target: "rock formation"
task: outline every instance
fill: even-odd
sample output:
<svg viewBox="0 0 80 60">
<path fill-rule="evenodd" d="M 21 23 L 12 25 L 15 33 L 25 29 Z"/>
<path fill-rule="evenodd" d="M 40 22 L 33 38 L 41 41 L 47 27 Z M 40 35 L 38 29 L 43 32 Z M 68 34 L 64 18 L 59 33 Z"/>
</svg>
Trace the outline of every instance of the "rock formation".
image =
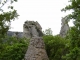
<svg viewBox="0 0 80 60">
<path fill-rule="evenodd" d="M 65 37 L 69 29 L 68 20 L 67 22 L 67 17 L 66 17 L 62 18 L 61 22 L 62 21 L 61 25 L 63 26 L 61 26 L 60 35 L 61 37 Z"/>
<path fill-rule="evenodd" d="M 43 36 L 42 29 L 40 25 L 36 20 L 36 22 L 32 21 L 26 21 L 23 26 L 23 36 L 27 38 L 32 38 L 30 37 L 39 36 L 37 37 Z"/>
<path fill-rule="evenodd" d="M 25 55 L 25 59 L 23 60 L 49 60 L 45 49 L 45 45 L 42 38 L 40 37 L 32 37 L 32 39 L 31 39 L 29 44 L 28 49 Z"/>
<path fill-rule="evenodd" d="M 38 22 L 36 21 L 37 22 L 31 21 L 26 21 L 23 25 L 23 32 L 18 32 L 8 31 L 7 34 L 9 36 L 15 36 L 19 38 L 26 37 L 27 38 L 31 38 L 35 36 L 41 37 L 42 35 L 43 37 L 42 28 Z"/>
</svg>

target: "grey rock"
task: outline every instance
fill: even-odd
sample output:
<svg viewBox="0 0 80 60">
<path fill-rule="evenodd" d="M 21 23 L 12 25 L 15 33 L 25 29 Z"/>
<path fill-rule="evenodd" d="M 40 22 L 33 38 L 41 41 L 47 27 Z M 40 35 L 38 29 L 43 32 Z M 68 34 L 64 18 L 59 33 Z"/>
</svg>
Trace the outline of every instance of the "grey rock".
<svg viewBox="0 0 80 60">
<path fill-rule="evenodd" d="M 27 38 L 31 38 L 35 36 L 41 37 L 42 35 L 43 37 L 42 29 L 40 25 L 36 20 L 36 22 L 32 21 L 26 21 L 23 26 L 23 36 Z"/>
<path fill-rule="evenodd" d="M 26 37 L 27 38 L 31 38 L 35 36 L 41 37 L 42 35 L 43 37 L 42 29 L 40 25 L 36 20 L 36 22 L 32 21 L 26 21 L 23 25 L 23 32 L 18 32 L 8 31 L 7 34 L 9 36 L 15 36 L 19 38 Z"/>
<path fill-rule="evenodd" d="M 33 37 L 35 36 L 39 36 L 39 33 L 38 33 L 36 28 L 34 24 L 31 28 L 31 32 Z"/>
<path fill-rule="evenodd" d="M 67 17 L 66 17 L 62 18 L 61 22 L 62 20 L 61 26 L 60 35 L 61 37 L 65 37 L 69 29 L 69 27 Z"/>
<path fill-rule="evenodd" d="M 30 41 L 27 52 L 26 52 L 24 60 L 49 60 L 45 49 L 45 45 L 42 38 L 40 37 L 32 37 L 32 39 Z"/>
</svg>

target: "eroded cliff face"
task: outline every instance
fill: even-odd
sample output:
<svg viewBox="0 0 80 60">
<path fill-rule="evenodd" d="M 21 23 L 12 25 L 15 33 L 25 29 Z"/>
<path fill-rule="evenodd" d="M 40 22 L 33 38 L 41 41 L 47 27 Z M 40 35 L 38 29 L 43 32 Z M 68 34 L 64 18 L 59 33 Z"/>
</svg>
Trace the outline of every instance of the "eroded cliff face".
<svg viewBox="0 0 80 60">
<path fill-rule="evenodd" d="M 35 36 L 41 37 L 42 35 L 43 37 L 42 28 L 38 22 L 36 21 L 37 22 L 31 21 L 26 21 L 23 26 L 23 36 L 27 38 L 31 38 Z"/>
<path fill-rule="evenodd" d="M 25 60 L 49 60 L 45 49 L 45 45 L 43 41 L 42 37 L 32 37 L 32 39 L 31 39 L 29 44 L 28 49 L 25 55 Z"/>
<path fill-rule="evenodd" d="M 62 18 L 61 23 L 62 21 L 61 26 L 60 34 L 58 34 L 62 37 L 65 37 L 69 29 L 68 20 L 67 22 L 67 17 L 63 17 L 65 18 Z"/>
</svg>

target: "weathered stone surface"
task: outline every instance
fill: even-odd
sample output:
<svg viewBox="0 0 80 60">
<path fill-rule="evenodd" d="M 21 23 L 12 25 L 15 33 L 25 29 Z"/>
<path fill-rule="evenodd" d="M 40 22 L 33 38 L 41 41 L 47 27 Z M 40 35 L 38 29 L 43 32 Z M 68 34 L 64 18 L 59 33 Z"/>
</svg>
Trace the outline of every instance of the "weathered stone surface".
<svg viewBox="0 0 80 60">
<path fill-rule="evenodd" d="M 61 26 L 60 35 L 61 37 L 65 37 L 69 29 L 68 20 L 67 22 L 67 17 L 66 17 L 62 18 L 61 22 L 62 21 L 61 25 L 63 26 Z"/>
<path fill-rule="evenodd" d="M 33 36 L 39 36 L 39 32 L 38 34 L 36 27 L 33 25 L 31 28 L 32 37 Z"/>
<path fill-rule="evenodd" d="M 26 52 L 25 56 L 25 60 L 49 60 L 45 49 L 45 45 L 42 38 L 40 37 L 33 37 L 30 41 L 27 52 Z"/>
<path fill-rule="evenodd" d="M 36 22 L 32 21 L 26 21 L 23 26 L 23 36 L 27 38 L 32 38 L 30 37 L 39 36 L 37 37 L 43 36 L 42 29 L 40 25 L 36 20 Z"/>
</svg>

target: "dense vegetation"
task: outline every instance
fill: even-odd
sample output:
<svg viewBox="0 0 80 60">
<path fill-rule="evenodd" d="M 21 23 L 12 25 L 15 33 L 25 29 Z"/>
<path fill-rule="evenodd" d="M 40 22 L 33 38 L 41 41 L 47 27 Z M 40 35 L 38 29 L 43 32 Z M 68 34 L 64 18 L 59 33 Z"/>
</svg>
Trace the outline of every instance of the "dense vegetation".
<svg viewBox="0 0 80 60">
<path fill-rule="evenodd" d="M 46 30 L 45 30 L 44 34 L 45 32 L 45 36 L 43 36 L 44 41 L 45 43 L 45 47 L 50 60 L 80 60 L 80 42 L 79 44 L 80 40 L 80 0 L 71 0 L 68 2 L 72 3 L 61 10 L 63 11 L 72 10 L 72 13 L 66 16 L 68 21 L 73 20 L 73 22 L 74 26 L 69 28 L 71 29 L 69 30 L 67 36 L 63 38 L 57 35 L 55 36 L 52 35 L 52 32 L 50 28 Z M 5 12 L 4 11 L 2 8 L 8 1 L 9 0 L 5 0 L 5 1 L 0 3 L 1 4 L 3 5 L 0 7 L 1 14 L 0 15 L 0 60 L 21 60 L 23 59 L 28 46 L 28 39 L 24 38 L 8 37 L 6 34 L 7 30 L 8 32 L 10 22 L 15 19 L 15 18 L 19 16 L 17 13 L 17 11 L 12 7 L 14 6 L 8 6 L 8 8 L 11 8 L 11 11 Z M 10 0 L 11 4 L 17 1 L 18 0 Z"/>
<path fill-rule="evenodd" d="M 62 57 L 67 53 L 69 52 L 69 45 L 70 43 L 69 42 L 71 41 L 64 38 L 62 38 L 59 36 L 58 36 L 47 35 L 43 37 L 45 44 L 46 50 L 50 60 L 64 60 Z"/>
<path fill-rule="evenodd" d="M 61 10 L 64 11 L 72 10 L 72 13 L 71 13 L 66 16 L 67 18 L 67 20 L 73 20 L 73 22 L 74 26 L 70 28 L 69 34 L 68 34 L 70 41 L 70 49 L 68 54 L 66 54 L 65 59 L 70 60 L 80 60 L 80 42 L 79 44 L 80 40 L 80 0 L 71 0 L 68 2 L 72 3 Z"/>
<path fill-rule="evenodd" d="M 18 38 L 18 39 L 15 37 L 7 37 L 9 36 L 5 37 L 3 41 L 4 41 L 0 46 L 0 60 L 20 60 L 24 59 L 24 56 L 26 52 L 28 45 L 28 39 L 24 38 Z"/>
</svg>

